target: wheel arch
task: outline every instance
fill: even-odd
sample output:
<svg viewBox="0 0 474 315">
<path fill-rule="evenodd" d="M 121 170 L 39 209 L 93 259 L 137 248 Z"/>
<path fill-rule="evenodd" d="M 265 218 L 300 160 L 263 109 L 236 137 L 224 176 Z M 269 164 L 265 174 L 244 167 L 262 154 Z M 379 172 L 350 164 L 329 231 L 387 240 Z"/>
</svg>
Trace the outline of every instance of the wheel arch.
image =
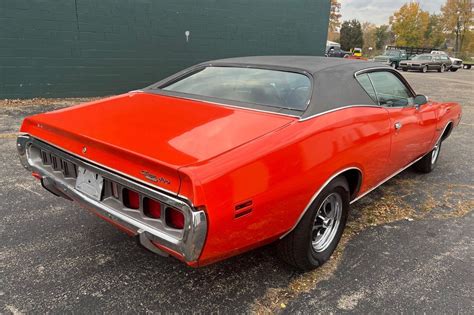
<svg viewBox="0 0 474 315">
<path fill-rule="evenodd" d="M 316 199 L 321 193 L 324 189 L 328 185 L 337 178 L 344 177 L 347 181 L 349 186 L 350 194 L 350 200 L 354 200 L 359 192 L 362 182 L 363 174 L 361 168 L 355 167 L 349 167 L 341 170 L 332 175 L 316 192 L 312 197 L 304 209 L 301 213 L 297 220 L 290 230 L 289 230 L 280 237 L 280 240 L 293 231 Z"/>
<path fill-rule="evenodd" d="M 449 137 L 453 129 L 454 125 L 452 121 L 449 121 L 445 127 L 440 139 L 442 141 L 443 141 Z"/>
<path fill-rule="evenodd" d="M 360 169 L 356 168 L 352 168 L 345 171 L 338 176 L 337 177 L 341 176 L 345 177 L 349 186 L 350 192 L 350 200 L 351 200 L 355 199 L 359 192 L 362 182 L 362 172 Z"/>
</svg>

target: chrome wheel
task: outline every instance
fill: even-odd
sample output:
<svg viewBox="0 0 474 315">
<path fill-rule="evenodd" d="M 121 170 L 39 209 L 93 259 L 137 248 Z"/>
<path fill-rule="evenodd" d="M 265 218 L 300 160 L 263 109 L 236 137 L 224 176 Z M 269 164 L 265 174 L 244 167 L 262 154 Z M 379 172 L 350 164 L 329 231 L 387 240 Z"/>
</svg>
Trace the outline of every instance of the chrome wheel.
<svg viewBox="0 0 474 315">
<path fill-rule="evenodd" d="M 438 142 L 435 146 L 433 150 L 432 149 L 431 158 L 431 163 L 432 165 L 435 164 L 439 155 L 440 149 L 440 142 Z"/>
<path fill-rule="evenodd" d="M 312 247 L 317 252 L 321 252 L 327 249 L 334 239 L 340 223 L 342 214 L 342 197 L 337 193 L 332 193 L 323 201 L 318 211 L 314 221 L 311 233 Z"/>
</svg>

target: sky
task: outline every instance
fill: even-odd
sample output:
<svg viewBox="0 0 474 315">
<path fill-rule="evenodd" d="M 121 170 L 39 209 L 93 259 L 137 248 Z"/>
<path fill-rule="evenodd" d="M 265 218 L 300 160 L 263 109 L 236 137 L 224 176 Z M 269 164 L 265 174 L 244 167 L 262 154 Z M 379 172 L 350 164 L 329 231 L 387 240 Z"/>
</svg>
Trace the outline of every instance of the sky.
<svg viewBox="0 0 474 315">
<path fill-rule="evenodd" d="M 404 4 L 411 1 L 407 0 L 340 0 L 341 6 L 342 21 L 353 19 L 357 19 L 362 22 L 368 21 L 377 25 L 388 24 L 389 17 Z M 440 8 L 447 0 L 418 0 L 422 7 L 422 9 L 431 13 L 440 11 Z"/>
</svg>

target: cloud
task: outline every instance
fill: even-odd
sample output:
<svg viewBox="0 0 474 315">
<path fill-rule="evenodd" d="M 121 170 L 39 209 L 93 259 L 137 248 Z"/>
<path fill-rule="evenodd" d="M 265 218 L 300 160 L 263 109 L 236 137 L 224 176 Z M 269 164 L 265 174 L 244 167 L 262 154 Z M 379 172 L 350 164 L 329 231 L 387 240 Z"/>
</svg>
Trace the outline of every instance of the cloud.
<svg viewBox="0 0 474 315">
<path fill-rule="evenodd" d="M 378 25 L 384 24 L 388 24 L 389 17 L 404 4 L 410 1 L 406 0 L 340 0 L 341 6 L 342 21 L 353 19 L 357 19 L 362 22 L 368 21 Z M 419 0 L 423 10 L 429 11 L 430 13 L 439 12 L 441 7 L 447 0 Z"/>
</svg>

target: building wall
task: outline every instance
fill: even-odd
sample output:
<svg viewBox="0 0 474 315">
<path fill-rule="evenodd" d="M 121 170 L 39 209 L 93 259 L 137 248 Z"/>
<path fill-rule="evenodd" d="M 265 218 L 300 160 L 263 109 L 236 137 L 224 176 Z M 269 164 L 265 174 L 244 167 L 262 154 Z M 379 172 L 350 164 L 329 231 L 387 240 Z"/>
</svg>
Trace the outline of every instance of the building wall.
<svg viewBox="0 0 474 315">
<path fill-rule="evenodd" d="M 146 86 L 190 65 L 210 59 L 249 55 L 322 55 L 325 48 L 330 0 L 99 0 L 0 0 L 0 98 L 57 97 L 107 95 L 124 92 Z M 189 31 L 188 41 L 184 34 Z"/>
</svg>

